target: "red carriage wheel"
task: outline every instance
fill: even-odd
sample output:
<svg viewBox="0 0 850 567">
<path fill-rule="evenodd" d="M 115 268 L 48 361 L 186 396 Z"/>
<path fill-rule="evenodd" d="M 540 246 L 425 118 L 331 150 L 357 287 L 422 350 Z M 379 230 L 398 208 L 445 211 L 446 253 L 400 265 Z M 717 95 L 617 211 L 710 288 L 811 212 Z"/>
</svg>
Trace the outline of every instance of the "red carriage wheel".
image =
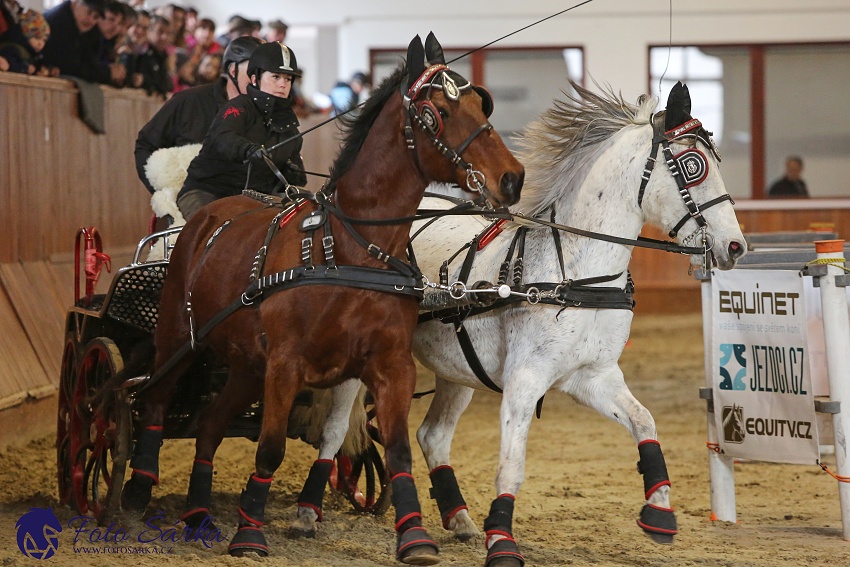
<svg viewBox="0 0 850 567">
<path fill-rule="evenodd" d="M 330 479 L 331 486 L 342 494 L 352 505 L 356 511 L 382 515 L 387 511 L 391 503 L 391 490 L 383 456 L 377 447 L 381 442 L 379 433 L 374 424 L 375 415 L 374 406 L 367 411 L 367 430 L 371 439 L 366 450 L 354 457 L 338 453 L 335 459 Z M 367 406 L 371 404 L 367 400 Z"/>
<path fill-rule="evenodd" d="M 62 504 L 71 504 L 71 472 L 70 409 L 73 403 L 73 396 L 77 373 L 77 343 L 73 333 L 69 333 L 65 345 L 60 373 L 57 418 L 57 437 L 56 441 L 57 455 L 57 471 L 58 493 L 59 499 Z"/>
<path fill-rule="evenodd" d="M 108 338 L 95 338 L 87 344 L 80 360 L 68 411 L 71 494 L 73 503 L 78 512 L 95 516 L 101 524 L 106 521 L 117 511 L 131 442 L 131 419 L 129 406 L 123 392 L 100 392 L 105 383 L 123 369 L 123 360 L 116 344 Z"/>
</svg>

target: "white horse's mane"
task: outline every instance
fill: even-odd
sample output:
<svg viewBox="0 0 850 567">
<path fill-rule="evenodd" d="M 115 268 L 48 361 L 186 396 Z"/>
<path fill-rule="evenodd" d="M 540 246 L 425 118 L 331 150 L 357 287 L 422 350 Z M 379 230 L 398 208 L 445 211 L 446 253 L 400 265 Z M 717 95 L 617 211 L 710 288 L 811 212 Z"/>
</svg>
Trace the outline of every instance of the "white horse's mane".
<svg viewBox="0 0 850 567">
<path fill-rule="evenodd" d="M 601 93 L 597 94 L 571 81 L 576 96 L 562 91 L 564 98 L 554 101 L 554 105 L 528 126 L 516 140 L 520 148 L 518 157 L 525 166 L 527 174 L 520 202 L 512 208 L 531 215 L 544 211 L 566 188 L 576 184 L 570 182 L 599 145 L 626 126 L 649 124 L 658 102 L 657 98 L 642 94 L 635 105 L 627 102 L 620 95 L 614 94 L 610 87 L 600 87 Z"/>
</svg>

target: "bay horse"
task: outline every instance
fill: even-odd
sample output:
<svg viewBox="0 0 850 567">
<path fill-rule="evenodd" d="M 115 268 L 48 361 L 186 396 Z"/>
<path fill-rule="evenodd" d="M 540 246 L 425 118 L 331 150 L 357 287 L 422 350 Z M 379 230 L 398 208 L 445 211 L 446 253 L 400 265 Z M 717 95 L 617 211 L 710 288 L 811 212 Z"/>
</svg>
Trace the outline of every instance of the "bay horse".
<svg viewBox="0 0 850 567">
<path fill-rule="evenodd" d="M 123 509 L 143 512 L 158 481 L 158 458 L 164 416 L 182 375 L 198 357 L 211 357 L 228 366 L 229 374 L 220 394 L 200 415 L 185 520 L 189 523 L 209 514 L 214 454 L 231 419 L 262 398 L 263 414 L 254 467 L 240 498 L 238 528 L 227 549 L 233 555 L 270 552 L 261 526 L 272 477 L 284 459 L 288 419 L 295 395 L 305 387 L 327 388 L 340 385 L 339 392 L 356 392 L 359 377 L 374 397 L 396 513 L 396 559 L 407 564 L 430 565 L 439 561 L 437 545 L 422 526 L 420 507 L 413 478 L 407 420 L 417 374 L 410 349 L 422 288 L 421 273 L 406 258 L 411 220 L 429 182 L 454 182 L 470 191 L 481 191 L 496 208 L 518 201 L 525 171 L 487 121 L 493 102 L 486 90 L 471 83 L 447 67 L 439 42 L 430 33 L 424 46 L 417 35 L 408 46 L 407 63 L 385 80 L 355 117 L 345 124 L 345 137 L 327 185 L 315 195 L 288 185 L 282 205 L 267 196 L 236 196 L 214 201 L 187 222 L 173 251 L 159 309 L 151 387 L 145 391 L 143 423 L 130 463 L 133 473 L 122 492 Z M 325 484 L 308 487 L 300 498 L 307 505 L 320 498 Z M 329 471 L 333 461 L 318 459 L 312 466 L 310 477 Z"/>
<path fill-rule="evenodd" d="M 521 135 L 519 157 L 528 170 L 522 197 L 512 210 L 524 212 L 522 223 L 452 215 L 414 224 L 413 244 L 419 266 L 430 281 L 461 282 L 464 288 L 511 289 L 506 298 L 424 313 L 413 339 L 414 356 L 436 374 L 436 393 L 416 436 L 424 453 L 444 527 L 464 541 L 477 534 L 451 465 L 450 450 L 455 429 L 475 390 L 501 391 L 501 444 L 495 498 L 484 523 L 487 553 L 485 567 L 519 567 L 525 563 L 511 530 L 514 505 L 525 475 L 527 437 L 534 412 L 547 390 L 559 390 L 628 428 L 637 445 L 645 502 L 636 523 L 655 541 L 669 544 L 678 530 L 670 499 L 670 483 L 652 415 L 631 393 L 617 364 L 629 336 L 633 305 L 628 263 L 644 223 L 662 228 L 692 255 L 692 263 L 713 262 L 722 270 L 732 269 L 745 251 L 745 242 L 718 167 L 719 155 L 709 134 L 691 114 L 688 88 L 678 83 L 670 92 L 666 110 L 653 115 L 658 99 L 643 95 L 634 106 L 604 88 L 600 95 L 572 83 L 576 95 L 565 94 Z M 422 209 L 450 208 L 446 198 L 425 197 Z M 533 218 L 550 226 L 526 221 Z"/>
</svg>

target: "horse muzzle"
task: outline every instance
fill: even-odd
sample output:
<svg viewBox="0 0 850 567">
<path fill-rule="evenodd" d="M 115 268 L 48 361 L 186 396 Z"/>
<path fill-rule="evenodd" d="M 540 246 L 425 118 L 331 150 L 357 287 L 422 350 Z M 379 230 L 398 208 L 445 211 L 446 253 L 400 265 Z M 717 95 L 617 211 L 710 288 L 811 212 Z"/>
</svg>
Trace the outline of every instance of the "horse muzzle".
<svg viewBox="0 0 850 567">
<path fill-rule="evenodd" d="M 509 206 L 514 204 L 519 201 L 522 187 L 524 182 L 524 168 L 519 173 L 511 172 L 507 172 L 500 177 L 499 184 L 499 192 L 497 196 L 500 202 L 498 206 Z"/>
</svg>

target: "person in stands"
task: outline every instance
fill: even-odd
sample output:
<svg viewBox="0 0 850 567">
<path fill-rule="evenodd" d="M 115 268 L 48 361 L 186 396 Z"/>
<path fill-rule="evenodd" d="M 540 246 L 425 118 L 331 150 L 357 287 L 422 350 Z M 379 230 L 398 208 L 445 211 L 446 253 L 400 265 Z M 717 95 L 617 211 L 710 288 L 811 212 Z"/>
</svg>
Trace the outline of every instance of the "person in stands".
<svg viewBox="0 0 850 567">
<path fill-rule="evenodd" d="M 220 78 L 217 82 L 184 90 L 174 94 L 140 130 L 135 143 L 135 160 L 137 172 L 140 179 L 151 194 L 155 191 L 146 175 L 144 167 L 153 152 L 159 149 L 180 146 L 202 142 L 213 120 L 221 107 L 231 99 L 246 92 L 246 88 L 250 81 L 247 71 L 249 60 L 255 49 L 264 42 L 260 39 L 247 36 L 235 39 L 226 48 L 223 55 Z"/>
<path fill-rule="evenodd" d="M 20 14 L 17 24 L 12 20 L 6 31 L 0 34 L 0 71 L 5 71 L 46 76 L 51 75 L 51 68 L 41 65 L 41 52 L 50 34 L 50 28 L 42 14 L 34 10 L 28 9 Z M 58 75 L 58 69 L 52 75 Z"/>
<path fill-rule="evenodd" d="M 770 187 L 768 191 L 768 197 L 773 198 L 805 198 L 809 197 L 807 186 L 801 176 L 803 169 L 803 161 L 801 157 L 797 156 L 790 156 L 786 158 L 785 167 L 785 175 L 774 182 Z"/>
<path fill-rule="evenodd" d="M 247 94 L 238 96 L 227 104 L 217 115 L 206 136 L 199 154 L 190 164 L 186 180 L 177 200 L 178 208 L 187 221 L 202 207 L 219 198 L 240 194 L 244 187 L 272 195 L 283 187 L 265 160 L 270 159 L 283 175 L 289 184 L 302 186 L 307 183 L 301 154 L 302 140 L 298 135 L 299 122 L 293 109 L 291 90 L 293 78 L 300 74 L 294 52 L 285 45 L 276 42 L 264 44 L 256 48 L 249 61 L 248 72 L 252 83 L 247 86 Z"/>
<path fill-rule="evenodd" d="M 100 18 L 104 17 L 106 0 L 67 0 L 43 13 L 50 27 L 51 33 L 42 53 L 44 64 L 50 67 L 57 67 L 61 75 L 68 75 L 92 82 L 116 85 L 122 85 L 127 74 L 125 68 L 120 62 L 106 65 L 99 62 L 97 57 L 98 41 L 98 32 L 94 31 Z"/>
</svg>

